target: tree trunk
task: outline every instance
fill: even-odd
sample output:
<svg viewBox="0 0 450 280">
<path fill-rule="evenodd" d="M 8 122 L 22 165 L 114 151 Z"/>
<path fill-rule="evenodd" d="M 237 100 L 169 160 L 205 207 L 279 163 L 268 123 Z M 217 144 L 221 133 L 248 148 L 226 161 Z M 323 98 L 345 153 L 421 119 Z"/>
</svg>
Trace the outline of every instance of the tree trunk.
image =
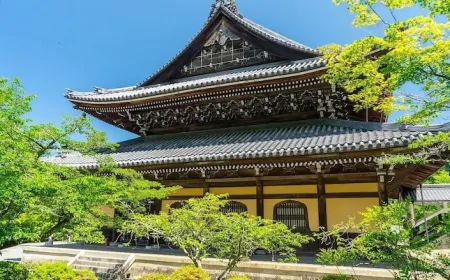
<svg viewBox="0 0 450 280">
<path fill-rule="evenodd" d="M 234 268 L 238 262 L 234 261 L 228 264 L 226 269 L 218 276 L 217 280 L 222 280 L 226 279 L 226 278 Z"/>
<path fill-rule="evenodd" d="M 48 236 L 49 236 L 60 229 L 66 224 L 72 220 L 73 216 L 73 215 L 69 214 L 71 215 L 67 215 L 60 219 L 59 220 L 57 224 L 56 224 L 51 228 L 43 235 L 42 234 L 41 239 L 43 238 L 44 239 L 48 238 Z"/>
</svg>

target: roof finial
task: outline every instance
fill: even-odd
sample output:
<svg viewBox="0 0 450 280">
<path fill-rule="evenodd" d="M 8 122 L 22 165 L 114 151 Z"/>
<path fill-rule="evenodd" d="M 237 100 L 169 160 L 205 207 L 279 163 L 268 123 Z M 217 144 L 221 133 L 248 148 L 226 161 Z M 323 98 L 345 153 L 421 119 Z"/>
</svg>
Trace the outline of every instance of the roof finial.
<svg viewBox="0 0 450 280">
<path fill-rule="evenodd" d="M 238 15 L 239 15 L 239 12 L 237 7 L 236 0 L 215 0 L 216 2 L 216 3 L 212 5 L 212 8 L 210 14 L 210 18 L 212 18 L 222 6 L 226 8 L 230 11 Z"/>
</svg>

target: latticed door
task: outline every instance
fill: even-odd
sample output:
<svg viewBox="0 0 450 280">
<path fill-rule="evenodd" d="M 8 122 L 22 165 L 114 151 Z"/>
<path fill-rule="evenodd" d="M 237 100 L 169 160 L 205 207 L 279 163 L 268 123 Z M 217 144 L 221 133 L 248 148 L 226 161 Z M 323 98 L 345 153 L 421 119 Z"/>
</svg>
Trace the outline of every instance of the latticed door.
<svg viewBox="0 0 450 280">
<path fill-rule="evenodd" d="M 244 204 L 240 202 L 234 201 L 229 201 L 226 206 L 225 206 L 221 208 L 221 212 L 224 214 L 233 213 L 243 213 L 248 211 L 247 206 Z"/>
<path fill-rule="evenodd" d="M 284 201 L 279 203 L 275 205 L 274 210 L 274 214 L 273 216 L 275 221 L 282 222 L 294 231 L 294 232 L 305 233 L 310 231 L 309 228 L 307 208 L 304 204 L 297 201 L 290 200 L 288 201 Z"/>
</svg>

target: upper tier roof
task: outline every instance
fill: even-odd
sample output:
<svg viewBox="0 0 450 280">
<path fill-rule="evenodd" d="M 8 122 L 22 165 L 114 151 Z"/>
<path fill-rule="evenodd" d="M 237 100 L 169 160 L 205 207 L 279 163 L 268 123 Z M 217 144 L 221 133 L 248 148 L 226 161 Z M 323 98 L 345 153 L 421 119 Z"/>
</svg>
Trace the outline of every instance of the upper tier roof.
<svg viewBox="0 0 450 280">
<path fill-rule="evenodd" d="M 143 137 L 121 143 L 117 150 L 108 154 L 115 160 L 119 167 L 144 166 L 200 162 L 214 162 L 221 163 L 234 160 L 283 157 L 338 153 L 354 151 L 374 150 L 395 147 L 407 147 L 410 143 L 427 135 L 431 135 L 439 131 L 450 130 L 450 124 L 431 127 L 404 126 L 397 124 L 385 124 L 326 119 L 320 119 L 291 123 L 264 125 L 236 128 L 211 130 L 204 132 L 193 132 Z M 81 168 L 98 168 L 96 157 L 74 156 L 49 158 L 45 161 Z"/>
<path fill-rule="evenodd" d="M 116 89 L 109 89 L 97 88 L 92 92 L 79 92 L 68 90 L 66 97 L 74 102 L 103 102 L 127 100 L 189 89 L 200 88 L 206 86 L 230 83 L 236 81 L 244 81 L 264 77 L 269 77 L 292 73 L 296 73 L 324 66 L 324 62 L 318 58 L 319 54 L 316 50 L 286 37 L 264 27 L 242 16 L 237 9 L 235 0 L 216 0 L 216 4 L 212 8 L 210 16 L 201 30 L 183 49 L 180 53 L 154 74 L 136 86 Z M 211 44 L 211 41 L 217 42 L 223 34 L 219 32 L 225 32 L 226 41 L 241 38 L 245 44 L 249 43 L 256 46 L 259 51 L 263 51 L 266 56 L 243 64 L 238 63 L 231 68 L 238 68 L 233 71 L 226 71 L 212 67 L 207 75 L 204 73 L 192 74 L 187 78 L 180 79 L 179 74 L 184 65 L 188 64 L 205 45 Z M 257 66 L 247 67 L 252 64 Z"/>
</svg>

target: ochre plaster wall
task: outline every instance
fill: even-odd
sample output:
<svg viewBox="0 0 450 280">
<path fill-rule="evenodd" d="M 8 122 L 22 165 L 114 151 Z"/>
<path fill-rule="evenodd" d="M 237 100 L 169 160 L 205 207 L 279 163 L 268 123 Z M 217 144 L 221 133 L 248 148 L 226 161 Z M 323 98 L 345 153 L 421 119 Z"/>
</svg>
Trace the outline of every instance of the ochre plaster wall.
<svg viewBox="0 0 450 280">
<path fill-rule="evenodd" d="M 315 185 L 302 185 L 300 186 L 264 186 L 264 194 L 316 194 L 317 192 L 317 186 Z"/>
<path fill-rule="evenodd" d="M 211 187 L 210 189 L 210 193 L 215 194 L 219 194 L 238 195 L 256 195 L 256 187 L 225 187 L 221 188 L 215 187 Z"/>
<path fill-rule="evenodd" d="M 310 229 L 312 231 L 318 231 L 319 227 L 318 210 L 318 203 L 317 199 L 264 199 L 264 218 L 267 219 L 273 219 L 273 212 L 274 206 L 278 203 L 283 201 L 290 200 L 298 201 L 305 204 L 307 208 L 308 213 L 308 217 Z"/>
<path fill-rule="evenodd" d="M 161 207 L 161 212 L 166 213 L 168 212 L 170 206 L 175 203 L 180 201 L 184 201 L 182 200 L 162 200 Z"/>
<path fill-rule="evenodd" d="M 376 183 L 356 183 L 352 184 L 327 184 L 325 187 L 326 193 L 347 193 L 352 192 L 350 193 L 359 192 L 377 192 L 378 190 L 378 184 Z"/>
<path fill-rule="evenodd" d="M 361 217 L 360 212 L 364 212 L 367 208 L 372 206 L 379 205 L 379 201 L 378 198 L 331 198 L 326 200 L 327 202 L 327 218 L 328 228 L 331 229 L 335 225 L 348 222 L 350 218 L 355 218 L 355 222 L 361 221 Z"/>
<path fill-rule="evenodd" d="M 257 215 L 257 204 L 256 199 L 233 199 L 230 201 L 235 201 L 240 202 L 246 205 L 247 207 L 248 214 L 255 216 Z"/>
<path fill-rule="evenodd" d="M 180 189 L 174 193 L 169 196 L 188 196 L 186 197 L 192 196 L 194 197 L 203 196 L 203 188 L 184 188 Z"/>
</svg>

